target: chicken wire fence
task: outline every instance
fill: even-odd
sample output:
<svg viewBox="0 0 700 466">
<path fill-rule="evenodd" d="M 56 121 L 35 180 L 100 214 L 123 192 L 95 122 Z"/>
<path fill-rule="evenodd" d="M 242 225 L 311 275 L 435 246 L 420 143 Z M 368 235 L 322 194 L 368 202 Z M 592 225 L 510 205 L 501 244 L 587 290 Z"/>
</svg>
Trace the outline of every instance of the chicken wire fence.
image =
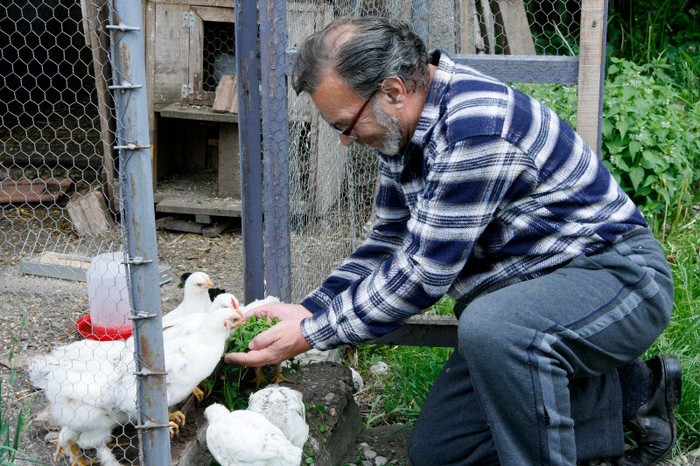
<svg viewBox="0 0 700 466">
<path fill-rule="evenodd" d="M 0 4 L 0 64 L 3 70 L 0 105 L 0 265 L 0 324 L 4 354 L 45 353 L 53 347 L 81 339 L 75 325 L 90 315 L 89 287 L 85 283 L 91 260 L 102 253 L 114 253 L 123 258 L 124 226 L 121 222 L 120 170 L 115 143 L 117 136 L 111 55 L 115 44 L 106 39 L 105 27 L 113 18 L 108 2 L 57 0 L 30 1 L 10 0 Z M 266 245 L 289 241 L 291 262 L 279 272 L 289 275 L 291 298 L 295 302 L 311 290 L 360 243 L 372 224 L 373 197 L 377 181 L 377 160 L 373 150 L 357 146 L 343 147 L 336 135 L 321 119 L 307 95 L 297 96 L 279 81 L 288 112 L 279 112 L 278 101 L 262 107 L 262 118 L 279 118 L 282 126 L 262 134 L 265 146 L 281 146 L 289 163 L 288 192 L 278 200 L 266 192 L 270 202 L 286 202 L 285 218 L 265 219 L 275 225 L 288 223 L 288 229 L 276 229 Z M 580 2 L 568 0 L 384 0 L 286 2 L 286 31 L 281 31 L 289 48 L 297 47 L 305 37 L 340 16 L 377 15 L 410 21 L 431 49 L 438 48 L 452 54 L 575 55 L 578 51 Z M 195 95 L 201 105 L 212 105 L 213 93 L 222 76 L 235 73 L 235 40 L 229 20 L 210 14 L 201 31 L 196 68 L 183 71 L 178 64 L 150 61 L 150 67 L 187 75 L 176 88 L 152 96 L 157 106 Z M 21 450 L 36 460 L 69 464 L 66 455 L 55 460 L 45 440 L 52 437 L 50 421 L 39 418 L 23 433 Z M 3 407 L 14 417 L 32 391 L 29 381 L 20 377 L 9 391 L 9 364 L 3 364 Z M 112 450 L 122 463 L 139 463 L 133 426 L 121 418 L 115 436 L 121 437 L 121 444 Z M 110 288 L 102 291 L 120 313 L 128 304 L 121 285 L 111 278 Z M 197 164 L 183 167 L 188 172 L 216 170 L 209 152 Z M 227 2 L 199 0 L 189 6 L 233 9 Z M 41 412 L 41 398 L 35 397 L 33 413 Z M 178 16 L 176 22 L 187 23 L 187 17 Z M 109 321 L 109 327 L 120 327 L 120 322 Z M 202 134 L 208 140 L 211 127 Z M 93 458 L 100 452 L 88 451 Z"/>
<path fill-rule="evenodd" d="M 131 71 L 127 63 L 116 63 L 119 53 L 131 50 L 123 36 L 142 27 L 126 25 L 115 35 L 111 29 L 120 19 L 106 2 L 55 0 L 26 2 L 13 0 L 0 4 L 0 65 L 3 70 L 0 86 L 0 265 L 0 326 L 3 344 L 0 419 L 3 446 L 18 431 L 22 432 L 16 459 L 30 459 L 46 464 L 70 464 L 77 451 L 53 457 L 54 449 L 47 441 L 57 438 L 56 424 L 78 426 L 86 436 L 72 441 L 92 446 L 82 457 L 114 465 L 107 443 L 112 442 L 111 425 L 118 428 L 112 433 L 123 441 L 114 451 L 125 462 L 135 462 L 139 454 L 133 423 L 140 419 L 115 409 L 92 411 L 92 402 L 110 392 L 112 406 L 135 406 L 125 411 L 135 413 L 137 377 L 133 374 L 142 366 L 133 349 L 114 341 L 112 353 L 84 335 L 101 340 L 129 336 L 133 327 L 125 261 L 133 271 L 141 261 L 128 258 L 125 224 L 127 201 L 120 198 L 120 178 L 128 171 L 123 168 L 138 160 L 139 143 L 119 148 L 124 133 L 114 101 L 126 99 L 122 112 L 136 104 L 125 96 L 144 86 L 129 82 Z M 52 363 L 41 364 L 30 357 L 76 341 L 87 345 L 55 354 Z M 10 460 L 14 454 L 2 448 L 0 460 Z M 47 397 L 53 401 L 54 410 L 45 410 Z M 127 377 L 123 382 L 110 376 L 118 372 Z M 35 386 L 43 389 L 46 397 L 34 393 Z M 21 368 L 16 376 L 10 368 Z M 28 372 L 36 376 L 30 383 Z M 51 380 L 44 378 L 50 370 Z"/>
</svg>

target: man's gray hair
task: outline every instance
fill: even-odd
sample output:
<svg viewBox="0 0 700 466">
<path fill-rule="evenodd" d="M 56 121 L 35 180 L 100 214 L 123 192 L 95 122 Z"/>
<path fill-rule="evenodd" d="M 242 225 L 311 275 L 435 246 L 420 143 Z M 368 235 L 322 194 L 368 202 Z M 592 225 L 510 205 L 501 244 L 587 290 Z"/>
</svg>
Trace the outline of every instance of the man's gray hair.
<svg viewBox="0 0 700 466">
<path fill-rule="evenodd" d="M 414 33 L 410 23 L 376 17 L 343 17 L 335 20 L 322 30 L 308 37 L 299 49 L 292 74 L 292 84 L 297 94 L 304 92 L 311 93 L 315 92 L 328 71 L 332 71 L 349 87 L 365 98 L 381 85 L 384 80 L 391 77 L 400 77 L 410 92 L 420 89 L 425 89 L 429 86 L 428 54 L 424 43 L 419 36 Z"/>
</svg>

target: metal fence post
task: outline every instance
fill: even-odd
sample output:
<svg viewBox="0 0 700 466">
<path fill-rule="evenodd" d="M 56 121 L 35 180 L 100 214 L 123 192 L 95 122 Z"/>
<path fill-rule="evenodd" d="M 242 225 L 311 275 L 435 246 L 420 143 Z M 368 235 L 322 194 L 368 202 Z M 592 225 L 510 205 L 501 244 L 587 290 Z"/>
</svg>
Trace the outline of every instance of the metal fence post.
<svg viewBox="0 0 700 466">
<path fill-rule="evenodd" d="M 142 465 L 170 465 L 171 461 L 159 287 L 156 232 L 155 223 L 147 95 L 145 69 L 143 24 L 141 2 L 136 0 L 114 2 L 115 10 L 110 26 L 113 66 L 114 72 L 112 89 L 115 95 L 117 130 L 116 140 L 119 153 L 119 167 L 123 234 L 126 239 L 125 260 L 128 266 L 130 287 L 133 306 L 134 336 L 137 359 L 136 363 L 139 413 L 138 426 Z"/>
<path fill-rule="evenodd" d="M 257 38 L 257 2 L 249 0 L 235 0 L 236 22 L 236 39 L 235 44 L 236 66 L 238 76 L 239 125 L 241 176 L 242 222 L 244 270 L 244 299 L 246 303 L 264 297 L 264 276 L 262 208 L 262 167 L 259 76 L 260 70 L 259 44 Z"/>
<path fill-rule="evenodd" d="M 287 41 L 286 2 L 279 0 L 268 0 L 262 4 L 260 23 L 261 33 L 262 91 L 262 125 L 264 137 L 263 143 L 264 193 L 265 267 L 266 292 L 286 302 L 291 301 L 291 269 L 289 215 L 289 173 L 287 109 L 287 91 L 285 71 L 285 54 Z"/>
</svg>

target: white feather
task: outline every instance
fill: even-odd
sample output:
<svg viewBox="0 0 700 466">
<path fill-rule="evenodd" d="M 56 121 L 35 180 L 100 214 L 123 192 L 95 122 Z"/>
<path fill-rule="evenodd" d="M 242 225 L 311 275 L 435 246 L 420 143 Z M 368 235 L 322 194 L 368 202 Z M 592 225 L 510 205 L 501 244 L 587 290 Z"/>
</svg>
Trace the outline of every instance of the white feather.
<svg viewBox="0 0 700 466">
<path fill-rule="evenodd" d="M 62 428 L 58 442 L 70 452 L 68 441 L 75 442 L 82 449 L 95 448 L 102 464 L 112 466 L 119 464 L 107 445 L 112 437 L 111 432 L 116 426 L 137 420 L 135 367 L 133 338 L 126 340 L 100 342 L 89 340 L 83 340 L 53 349 L 50 354 L 37 356 L 28 361 L 28 374 L 35 387 L 42 388 L 51 408 L 52 416 Z M 172 407 L 184 400 L 200 382 L 211 374 L 223 355 L 227 339 L 238 323 L 242 322 L 241 312 L 231 305 L 207 312 L 190 333 L 176 338 L 164 338 L 164 352 L 168 405 Z"/>
</svg>

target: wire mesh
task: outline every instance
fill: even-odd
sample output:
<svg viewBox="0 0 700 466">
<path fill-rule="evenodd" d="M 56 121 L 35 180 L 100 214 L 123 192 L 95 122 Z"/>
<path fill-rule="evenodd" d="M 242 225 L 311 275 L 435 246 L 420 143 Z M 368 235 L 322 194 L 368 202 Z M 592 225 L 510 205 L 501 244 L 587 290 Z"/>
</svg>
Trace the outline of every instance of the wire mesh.
<svg viewBox="0 0 700 466">
<path fill-rule="evenodd" d="M 351 252 L 358 246 L 372 225 L 372 209 L 377 177 L 378 162 L 373 149 L 342 145 L 337 135 L 324 123 L 307 95 L 297 96 L 290 90 L 288 102 L 289 130 L 291 264 L 292 276 L 291 285 L 293 300 L 299 300 L 316 287 Z M 410 22 L 427 43 L 429 49 L 440 49 L 450 54 L 574 55 L 578 53 L 580 1 L 540 0 L 484 0 L 466 1 L 444 0 L 423 1 L 387 0 L 368 1 L 351 0 L 332 2 L 287 2 L 288 47 L 298 47 L 308 35 L 321 29 L 336 17 L 376 15 Z"/>
<path fill-rule="evenodd" d="M 0 5 L 0 65 L 4 71 L 0 89 L 0 232 L 0 295 L 0 325 L 4 345 L 3 358 L 15 354 L 22 371 L 17 378 L 4 371 L 15 363 L 3 367 L 3 427 L 19 428 L 14 424 L 22 407 L 32 398 L 32 420 L 23 430 L 17 459 L 29 458 L 47 464 L 70 464 L 69 454 L 53 456 L 54 447 L 45 442 L 57 438 L 60 426 L 71 426 L 72 432 L 87 432 L 95 437 L 83 454 L 85 460 L 109 461 L 106 444 L 121 436 L 122 443 L 113 452 L 124 464 L 138 461 L 137 433 L 129 422 L 136 411 L 136 388 L 134 372 L 134 350 L 118 338 L 131 335 L 131 308 L 126 275 L 123 228 L 120 223 L 119 162 L 114 145 L 116 116 L 112 95 L 112 51 L 106 38 L 114 14 L 105 2 L 55 0 L 28 2 L 11 0 Z M 102 340 L 119 339 L 98 348 L 88 336 Z M 111 406 L 94 410 L 93 398 Z M 73 434 L 63 430 L 64 442 Z M 41 387 L 43 395 L 33 391 Z"/>
</svg>

